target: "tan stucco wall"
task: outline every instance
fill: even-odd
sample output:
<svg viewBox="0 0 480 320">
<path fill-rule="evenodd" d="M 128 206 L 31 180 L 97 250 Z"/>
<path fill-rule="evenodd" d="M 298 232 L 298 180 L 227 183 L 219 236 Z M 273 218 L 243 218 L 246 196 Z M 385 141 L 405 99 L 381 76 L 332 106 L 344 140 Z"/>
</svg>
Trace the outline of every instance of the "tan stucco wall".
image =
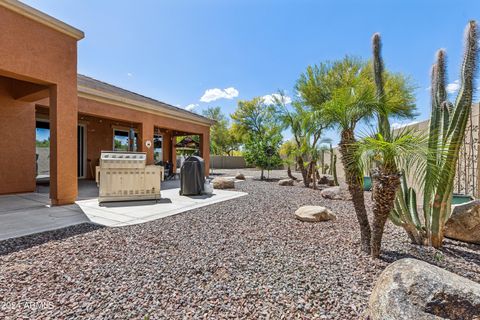
<svg viewBox="0 0 480 320">
<path fill-rule="evenodd" d="M 51 180 L 50 195 L 53 204 L 73 203 L 77 194 L 76 171 L 76 149 L 72 150 L 70 146 L 76 145 L 77 105 L 76 87 L 77 61 L 77 40 L 65 34 L 10 10 L 0 6 L 0 75 L 48 86 L 50 93 L 51 110 L 50 114 L 51 132 L 51 153 L 50 162 Z M 24 144 L 18 142 L 2 149 L 3 161 L 8 162 L 16 162 L 20 159 L 31 159 L 35 152 L 34 137 L 34 111 L 19 110 L 15 113 L 11 106 L 0 105 L 0 113 L 5 114 L 9 111 L 9 117 L 4 116 L 0 117 L 0 126 L 3 131 L 10 127 L 10 134 L 21 140 L 28 138 L 29 142 Z M 3 178 L 7 181 L 17 181 L 18 188 L 23 188 L 28 185 L 31 191 L 34 175 L 34 167 L 35 161 L 27 160 L 22 160 L 10 170 L 1 169 Z M 12 118 L 19 122 L 20 126 L 14 128 L 11 123 Z M 3 92 L 4 99 L 9 96 Z M 14 189 L 9 187 L 7 191 Z"/>
<path fill-rule="evenodd" d="M 128 108 L 78 96 L 77 83 L 77 41 L 79 37 L 61 31 L 15 11 L 6 8 L 0 4 L 0 77 L 25 81 L 21 86 L 17 83 L 14 88 L 0 82 L 0 125 L 2 136 L 1 142 L 0 175 L 1 179 L 0 194 L 28 191 L 34 191 L 35 184 L 35 103 L 47 107 L 50 121 L 50 197 L 54 205 L 73 203 L 77 195 L 77 128 L 79 113 L 134 124 L 138 129 L 140 151 L 147 152 L 148 163 L 153 163 L 153 148 L 146 148 L 144 141 L 153 140 L 154 126 L 200 135 L 202 142 L 202 151 L 208 173 L 209 163 L 209 125 L 189 120 L 182 120 L 176 117 Z M 99 156 L 99 150 L 112 149 L 112 127 L 98 127 L 87 128 L 87 156 L 93 160 Z M 26 92 L 22 97 L 22 90 L 40 87 L 45 94 Z M 90 134 L 89 130 L 97 130 L 96 135 Z M 175 148 L 170 144 L 169 149 L 173 152 Z M 27 94 L 31 102 L 25 102 Z M 90 169 L 87 165 L 86 171 L 90 174 Z M 171 159 L 175 164 L 175 154 Z M 15 99 L 11 98 L 14 91 Z"/>
<path fill-rule="evenodd" d="M 14 100 L 9 95 L 9 90 L 11 80 L 4 78 L 0 80 L 0 137 L 0 194 L 24 192 L 31 192 L 35 190 L 35 108 L 33 104 Z"/>
<path fill-rule="evenodd" d="M 176 131 L 186 132 L 190 134 L 200 135 L 201 141 L 201 145 L 202 155 L 205 161 L 206 172 L 208 172 L 210 160 L 209 147 L 209 139 L 210 129 L 208 125 L 202 125 L 202 124 L 169 117 L 159 114 L 158 115 L 122 107 L 106 103 L 84 98 L 78 98 L 78 111 L 82 114 L 99 117 L 135 124 L 139 124 L 139 134 L 140 138 L 139 145 L 141 147 L 139 151 L 147 152 L 147 159 L 149 164 L 153 164 L 153 148 L 147 149 L 144 142 L 147 140 L 153 141 L 154 127 Z"/>
</svg>

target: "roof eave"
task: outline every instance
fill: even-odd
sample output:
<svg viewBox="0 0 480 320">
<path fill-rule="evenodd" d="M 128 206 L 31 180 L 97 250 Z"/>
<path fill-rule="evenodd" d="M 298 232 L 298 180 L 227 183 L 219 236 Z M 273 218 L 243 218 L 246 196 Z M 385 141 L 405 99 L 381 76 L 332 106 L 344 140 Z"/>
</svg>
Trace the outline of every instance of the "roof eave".
<svg viewBox="0 0 480 320">
<path fill-rule="evenodd" d="M 166 115 L 173 118 L 179 118 L 188 122 L 201 123 L 209 126 L 213 125 L 216 121 L 194 114 L 195 113 L 188 114 L 183 112 L 172 110 L 168 107 L 163 108 L 159 105 L 155 105 L 122 97 L 80 85 L 78 87 L 78 93 L 79 97 L 95 100 L 133 109 L 146 111 L 150 113 Z"/>
<path fill-rule="evenodd" d="M 10 10 L 28 18 L 35 21 L 47 26 L 53 29 L 69 36 L 77 40 L 77 41 L 84 38 L 84 32 L 67 24 L 62 21 L 42 12 L 19 1 L 15 0 L 1 0 L 0 5 Z"/>
</svg>

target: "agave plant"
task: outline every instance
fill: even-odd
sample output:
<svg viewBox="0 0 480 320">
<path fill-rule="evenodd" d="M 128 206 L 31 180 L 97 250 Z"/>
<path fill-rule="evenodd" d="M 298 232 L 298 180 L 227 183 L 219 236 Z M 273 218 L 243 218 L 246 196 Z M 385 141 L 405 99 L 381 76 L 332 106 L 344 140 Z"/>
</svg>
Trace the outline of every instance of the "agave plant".
<svg viewBox="0 0 480 320">
<path fill-rule="evenodd" d="M 416 209 L 417 205 L 415 189 L 407 186 L 406 178 L 402 182 L 402 187 L 397 195 L 395 207 L 390 217 L 393 222 L 403 227 L 414 243 L 431 245 L 437 248 L 442 245 L 445 222 L 450 218 L 456 164 L 458 160 L 461 145 L 465 135 L 466 126 L 471 112 L 471 108 L 478 54 L 478 36 L 477 25 L 475 21 L 470 21 L 465 31 L 465 51 L 461 68 L 460 87 L 455 103 L 449 102 L 446 90 L 446 53 L 442 50 L 438 50 L 436 62 L 432 69 L 431 102 L 432 108 L 429 128 L 428 147 L 428 153 L 425 173 L 422 178 L 424 196 L 423 203 L 424 218 L 422 222 Z"/>
</svg>

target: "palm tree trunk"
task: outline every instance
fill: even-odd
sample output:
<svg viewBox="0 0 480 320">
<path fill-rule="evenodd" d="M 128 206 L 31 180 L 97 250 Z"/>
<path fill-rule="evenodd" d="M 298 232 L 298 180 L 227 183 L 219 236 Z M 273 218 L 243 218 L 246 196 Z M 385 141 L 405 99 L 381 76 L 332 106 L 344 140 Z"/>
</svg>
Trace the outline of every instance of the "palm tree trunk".
<svg viewBox="0 0 480 320">
<path fill-rule="evenodd" d="M 341 134 L 340 149 L 342 161 L 345 171 L 346 182 L 348 185 L 348 189 L 351 195 L 354 208 L 360 228 L 361 240 L 361 250 L 369 254 L 371 250 L 371 231 L 367 213 L 365 206 L 364 193 L 362 183 L 362 175 L 357 166 L 353 161 L 353 156 L 356 152 L 355 139 L 353 130 L 343 130 Z"/>
<path fill-rule="evenodd" d="M 381 247 L 381 243 L 385 225 L 389 215 L 394 206 L 397 189 L 400 185 L 400 174 L 394 170 L 382 170 L 378 168 L 373 171 L 372 177 L 373 179 L 373 209 L 374 219 L 372 229 L 372 234 L 371 253 L 372 257 L 377 258 L 380 256 Z"/>
<path fill-rule="evenodd" d="M 310 181 L 307 170 L 305 167 L 305 165 L 302 157 L 297 157 L 297 163 L 300 170 L 302 174 L 304 186 L 308 188 L 310 184 Z"/>
<path fill-rule="evenodd" d="M 287 170 L 287 174 L 289 178 L 295 181 L 298 179 L 296 177 L 292 175 L 292 173 L 290 165 L 288 165 Z"/>
</svg>

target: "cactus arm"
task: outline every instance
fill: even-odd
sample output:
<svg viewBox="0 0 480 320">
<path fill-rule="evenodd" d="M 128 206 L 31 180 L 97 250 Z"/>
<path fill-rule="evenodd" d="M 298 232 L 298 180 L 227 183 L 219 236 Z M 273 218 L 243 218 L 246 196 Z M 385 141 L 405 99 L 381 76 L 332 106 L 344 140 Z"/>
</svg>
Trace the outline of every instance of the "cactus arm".
<svg viewBox="0 0 480 320">
<path fill-rule="evenodd" d="M 381 105 L 381 109 L 378 115 L 379 133 L 384 137 L 386 141 L 391 141 L 391 132 L 390 123 L 387 115 L 384 109 L 385 107 L 385 103 L 384 80 L 383 76 L 384 70 L 384 65 L 383 60 L 381 56 L 381 40 L 380 36 L 377 32 L 373 37 L 373 61 L 374 79 L 376 86 L 376 93 L 377 99 Z"/>
<path fill-rule="evenodd" d="M 431 76 L 431 115 L 429 125 L 429 129 L 428 148 L 429 152 L 427 158 L 427 163 L 424 186 L 424 196 L 423 203 L 425 223 L 428 231 L 431 223 L 431 202 L 435 184 L 433 180 L 434 177 L 432 173 L 434 166 L 438 164 L 439 154 L 438 146 L 440 119 L 442 118 L 441 111 L 437 102 L 437 96 L 438 88 L 444 85 L 438 83 L 444 81 L 444 69 L 438 69 L 446 64 L 440 62 L 445 59 L 445 53 L 440 49 L 437 54 L 437 63 L 432 67 Z"/>
<path fill-rule="evenodd" d="M 440 247 L 443 239 L 443 228 L 446 221 L 449 217 L 451 213 L 451 203 L 455 173 L 455 169 L 461 144 L 464 138 L 466 126 L 471 110 L 475 74 L 478 51 L 478 40 L 477 27 L 475 22 L 471 21 L 467 27 L 466 36 L 466 49 L 461 71 L 461 86 L 455 104 L 453 114 L 447 134 L 447 140 L 448 148 L 447 155 L 440 172 L 440 180 L 434 196 L 434 202 L 432 208 L 432 216 L 434 217 L 432 225 L 432 245 L 436 247 Z"/>
<path fill-rule="evenodd" d="M 419 230 L 423 229 L 422 228 L 422 224 L 419 218 L 418 212 L 417 209 L 417 201 L 416 194 L 415 190 L 411 187 L 409 189 L 408 204 L 409 212 L 414 225 Z"/>
</svg>

